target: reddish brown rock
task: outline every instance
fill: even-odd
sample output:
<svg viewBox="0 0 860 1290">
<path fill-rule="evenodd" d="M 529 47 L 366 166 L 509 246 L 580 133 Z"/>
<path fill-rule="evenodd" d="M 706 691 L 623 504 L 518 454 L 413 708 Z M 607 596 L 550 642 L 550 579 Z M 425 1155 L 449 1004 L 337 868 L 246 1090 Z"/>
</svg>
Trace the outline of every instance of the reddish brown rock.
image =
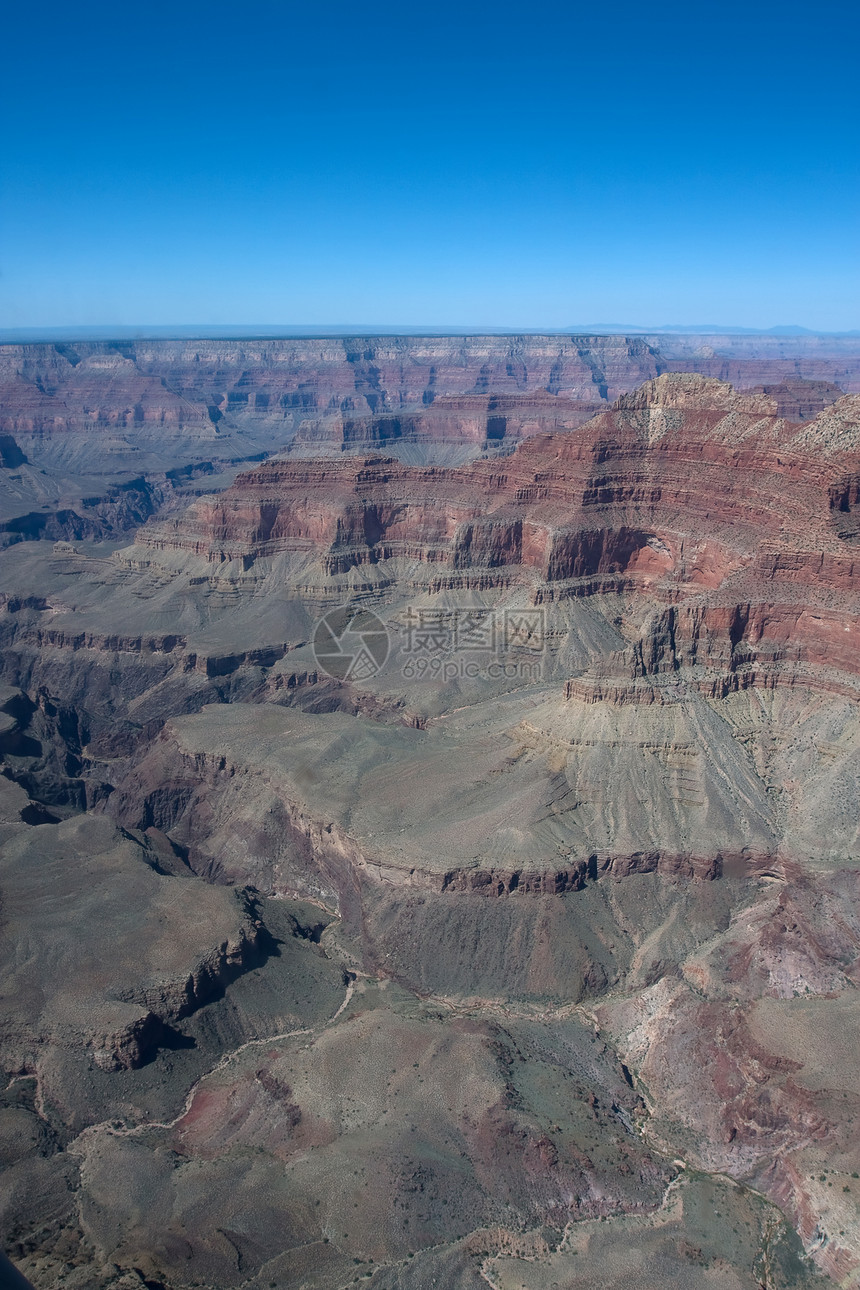
<svg viewBox="0 0 860 1290">
<path fill-rule="evenodd" d="M 778 664 L 787 680 L 793 667 L 857 673 L 860 602 L 860 563 L 854 553 L 854 516 L 860 491 L 860 398 L 844 397 L 803 427 L 778 415 L 777 400 L 763 393 L 739 394 L 722 382 L 691 375 L 658 377 L 573 432 L 530 437 L 512 456 L 453 469 L 409 467 L 389 458 L 273 461 L 243 475 L 222 495 L 200 499 L 181 517 L 145 527 L 137 536 L 138 553 L 190 553 L 211 565 L 284 556 L 314 560 L 320 585 L 361 566 L 402 559 L 434 567 L 434 587 L 526 584 L 535 604 L 607 591 L 636 592 L 663 606 L 633 662 L 633 676 L 697 666 L 745 678 L 733 684 L 767 684 L 767 667 Z"/>
</svg>

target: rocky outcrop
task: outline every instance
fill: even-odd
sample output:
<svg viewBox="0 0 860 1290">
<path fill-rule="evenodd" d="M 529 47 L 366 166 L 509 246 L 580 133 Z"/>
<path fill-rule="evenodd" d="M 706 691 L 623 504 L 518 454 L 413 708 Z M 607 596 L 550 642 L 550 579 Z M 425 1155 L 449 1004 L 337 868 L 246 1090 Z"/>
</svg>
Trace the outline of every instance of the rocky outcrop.
<svg viewBox="0 0 860 1290">
<path fill-rule="evenodd" d="M 800 866 L 792 866 L 747 909 L 739 909 L 712 944 L 689 956 L 677 981 L 661 980 L 634 998 L 600 1006 L 596 1016 L 619 1038 L 627 1062 L 640 1079 L 661 1124 L 677 1116 L 690 1134 L 695 1167 L 724 1171 L 735 1179 L 749 1181 L 789 1215 L 818 1266 L 840 1284 L 855 1284 L 860 1263 L 853 1164 L 859 1131 L 855 1105 L 847 1106 L 838 1070 L 856 1045 L 854 1025 L 860 928 L 857 915 L 858 873 L 851 869 L 818 876 L 813 884 Z"/>
<path fill-rule="evenodd" d="M 52 443 L 65 441 L 65 454 L 83 451 L 87 439 L 118 451 L 127 432 L 138 443 L 158 443 L 161 453 L 178 434 L 201 445 L 241 433 L 261 436 L 271 446 L 288 441 L 298 428 L 300 442 L 339 448 L 428 439 L 472 443 L 510 443 L 535 431 L 573 425 L 648 378 L 667 370 L 697 371 L 745 386 L 774 385 L 782 414 L 804 419 L 822 408 L 833 391 L 856 391 L 860 369 L 860 344 L 849 341 L 702 338 L 532 335 L 455 337 L 380 337 L 238 341 L 140 341 L 0 346 L 0 431 L 23 436 L 22 447 L 43 455 Z"/>
<path fill-rule="evenodd" d="M 4 953 L 0 967 L 4 985 L 3 1041 L 7 1070 L 51 1070 L 51 1050 L 84 1047 L 103 1070 L 133 1069 L 151 1059 L 161 1044 L 170 1046 L 173 1026 L 217 996 L 236 977 L 262 961 L 269 950 L 248 895 L 205 887 L 195 894 L 196 918 L 189 920 L 181 905 L 193 882 L 166 841 L 125 832 L 104 818 L 83 817 L 33 828 L 22 823 L 5 842 L 0 860 L 0 884 L 5 920 Z M 38 975 L 26 967 L 37 960 Z"/>
<path fill-rule="evenodd" d="M 573 429 L 590 419 L 606 402 L 600 390 L 595 389 L 593 398 L 570 398 L 543 388 L 523 393 L 425 394 L 421 410 L 372 413 L 362 415 L 339 412 L 322 418 L 307 418 L 299 424 L 292 447 L 294 451 L 318 453 L 327 449 L 369 451 L 375 449 L 385 451 L 400 443 L 420 446 L 441 445 L 487 450 L 509 449 L 533 434 Z"/>
<path fill-rule="evenodd" d="M 302 586 L 336 593 L 335 583 L 360 568 L 423 564 L 434 588 L 525 586 L 536 604 L 611 592 L 637 594 L 667 606 L 642 644 L 644 671 L 706 666 L 727 674 L 775 663 L 856 673 L 860 567 L 852 553 L 860 436 L 858 396 L 844 397 L 802 427 L 780 416 L 776 399 L 763 392 L 744 394 L 708 377 L 663 375 L 620 397 L 615 406 L 573 432 L 533 436 L 504 461 L 479 461 L 458 469 L 408 467 L 391 458 L 354 458 L 338 461 L 276 460 L 240 476 L 223 495 L 197 500 L 182 517 L 144 527 L 127 559 L 144 566 L 191 555 L 206 568 L 286 558 L 302 569 Z"/>
<path fill-rule="evenodd" d="M 802 432 L 778 416 L 773 399 L 735 394 L 730 386 L 696 377 L 660 377 L 570 434 L 534 437 L 502 463 L 479 462 L 458 470 L 412 468 L 386 457 L 330 462 L 276 460 L 242 476 L 219 498 L 202 498 L 181 518 L 147 528 L 138 539 L 141 547 L 190 550 L 212 562 L 240 556 L 253 559 L 287 550 L 310 550 L 360 561 L 391 558 L 402 542 L 429 558 L 463 563 L 484 522 L 498 526 L 510 511 L 525 529 L 510 526 L 507 548 L 524 532 L 529 540 L 510 557 L 553 581 L 599 569 L 594 558 L 577 562 L 577 546 L 565 557 L 564 544 L 579 532 L 585 542 L 604 518 L 639 515 L 657 526 L 683 522 L 694 531 L 708 521 L 712 541 L 731 527 L 734 547 L 786 535 L 793 518 L 783 503 L 786 495 L 820 496 L 824 506 L 817 528 L 833 551 L 839 546 L 828 526 L 832 488 L 836 507 L 850 506 L 851 488 L 843 482 L 850 463 L 837 448 L 834 461 L 821 462 L 815 421 Z M 641 531 L 611 562 L 621 568 L 646 545 L 663 558 L 663 572 L 676 565 L 676 554 L 651 531 Z M 849 398 L 826 413 L 828 425 L 840 413 L 856 426 L 859 414 Z M 689 470 L 695 461 L 701 474 L 694 484 Z M 482 563 L 480 546 L 473 562 Z"/>
<path fill-rule="evenodd" d="M 658 337 L 459 337 L 220 342 L 116 342 L 0 346 L 0 544 L 44 538 L 73 541 L 113 539 L 200 492 L 194 476 L 209 473 L 223 487 L 235 472 L 237 462 L 258 460 L 289 445 L 299 454 L 383 451 L 409 460 L 447 464 L 506 453 L 527 437 L 576 428 L 618 396 L 674 366 L 711 372 L 713 362 L 689 357 L 681 337 L 671 341 L 677 360 L 662 354 Z M 781 414 L 808 419 L 841 392 L 856 389 L 860 348 L 834 344 L 833 352 L 798 340 L 797 351 L 814 350 L 817 381 L 797 380 L 797 366 L 782 360 L 771 398 Z M 731 368 L 734 381 L 743 387 L 775 376 L 773 363 L 748 353 Z"/>
<path fill-rule="evenodd" d="M 856 858 L 860 794 L 855 533 L 860 485 L 856 397 L 844 397 L 804 423 L 787 420 L 780 392 L 739 392 L 697 374 L 648 374 L 647 384 L 573 430 L 525 435 L 517 450 L 454 470 L 359 454 L 273 461 L 145 534 L 115 560 L 84 545 L 20 542 L 0 552 L 2 674 L 20 688 L 0 695 L 0 850 L 2 1036 L 10 1080 L 0 1099 L 4 1234 L 48 1286 L 63 1280 L 44 1252 L 74 1253 L 87 1286 L 298 1283 L 318 1275 L 344 1286 L 364 1270 L 385 1284 L 689 1284 L 692 1275 L 770 1285 L 817 1285 L 802 1252 L 847 1286 L 860 1267 L 856 1225 L 858 905 Z M 323 608 L 350 598 L 373 606 L 389 635 L 389 657 L 361 681 L 326 678 L 311 646 Z M 492 616 L 504 626 L 497 649 L 467 670 L 459 644 L 438 646 L 447 673 L 418 673 L 407 634 L 419 614 Z M 329 414 L 383 429 L 399 415 L 379 403 Z M 475 392 L 426 400 L 454 418 L 489 399 Z M 511 410 L 534 397 L 514 365 Z M 534 636 L 512 636 L 524 612 L 537 615 Z"/>
<path fill-rule="evenodd" d="M 600 880 L 652 874 L 672 881 L 717 880 L 726 874 L 752 876 L 780 871 L 779 839 L 758 820 L 728 820 L 719 799 L 733 747 L 713 748 L 714 779 L 678 722 L 669 725 L 675 740 L 661 747 L 659 725 L 649 732 L 654 797 L 668 788 L 674 813 L 688 800 L 691 820 L 706 811 L 722 822 L 710 833 L 701 828 L 698 848 L 680 848 L 686 825 L 678 833 L 646 818 L 606 833 L 591 779 L 594 743 L 603 740 L 609 757 L 622 761 L 598 715 L 569 725 L 577 733 L 566 741 L 557 726 L 547 731 L 529 721 L 505 733 L 503 748 L 482 746 L 482 741 L 451 749 L 432 732 L 377 726 L 370 719 L 337 714 L 306 716 L 293 711 L 233 704 L 228 715 L 210 707 L 196 717 L 169 722 L 150 751 L 111 796 L 107 809 L 126 826 L 163 829 L 186 852 L 190 866 L 211 880 L 250 883 L 265 893 L 310 897 L 337 909 L 350 925 L 360 926 L 367 910 L 386 893 L 426 893 L 446 900 L 475 895 L 516 901 L 581 892 Z M 422 802 L 414 802 L 408 834 L 397 811 L 389 819 L 379 800 L 393 764 L 396 776 L 422 783 Z M 726 797 L 755 793 L 742 764 Z M 630 808 L 621 789 L 612 809 L 618 819 Z M 479 821 L 496 819 L 499 826 L 483 838 Z M 439 818 L 436 799 L 446 798 L 451 819 Z M 510 827 L 512 802 L 519 801 L 516 830 Z M 512 746 L 517 749 L 509 765 L 499 759 Z M 477 822 L 462 821 L 470 809 Z M 642 847 L 630 848 L 637 833 Z"/>
<path fill-rule="evenodd" d="M 658 874 L 664 877 L 703 880 L 719 879 L 725 871 L 751 873 L 772 866 L 772 858 L 742 853 L 704 856 L 691 853 L 672 854 L 656 850 L 628 854 L 610 853 L 570 857 L 566 865 L 486 868 L 480 859 L 465 867 L 449 866 L 442 860 L 402 859 L 383 838 L 374 843 L 351 835 L 342 823 L 319 816 L 317 807 L 303 800 L 295 787 L 257 765 L 198 750 L 192 753 L 185 745 L 188 733 L 167 727 L 157 745 L 113 796 L 109 808 L 116 819 L 165 830 L 187 851 L 190 865 L 211 881 L 252 882 L 268 893 L 305 895 L 325 901 L 349 918 L 363 882 L 369 884 L 368 900 L 374 900 L 372 888 L 400 888 L 452 896 L 464 893 L 489 897 L 560 895 L 579 891 L 604 876 L 620 878 L 635 874 Z M 236 798 L 244 799 L 248 811 L 262 820 L 241 851 L 236 847 Z"/>
<path fill-rule="evenodd" d="M 2 430 L 36 436 L 66 431 L 177 426 L 207 438 L 223 431 L 223 422 L 280 423 L 282 428 L 305 416 L 336 411 L 353 417 L 395 413 L 405 408 L 423 409 L 448 396 L 516 396 L 528 389 L 591 404 L 609 399 L 655 372 L 658 362 L 654 347 L 641 340 L 618 337 L 407 337 L 241 341 L 144 341 L 14 346 L 0 346 L 0 376 L 4 380 Z"/>
<path fill-rule="evenodd" d="M 776 400 L 778 414 L 790 421 L 799 422 L 812 419 L 841 398 L 846 391 L 832 381 L 804 380 L 786 380 L 775 384 L 753 387 L 751 393 L 761 393 Z"/>
</svg>

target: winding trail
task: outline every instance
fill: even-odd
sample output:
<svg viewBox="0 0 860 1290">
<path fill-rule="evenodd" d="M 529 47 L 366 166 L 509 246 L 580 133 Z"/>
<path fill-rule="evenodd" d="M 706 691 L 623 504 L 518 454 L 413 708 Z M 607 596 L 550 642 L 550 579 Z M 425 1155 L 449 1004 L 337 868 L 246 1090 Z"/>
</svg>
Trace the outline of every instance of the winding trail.
<svg viewBox="0 0 860 1290">
<path fill-rule="evenodd" d="M 227 1066 L 242 1053 L 254 1047 L 274 1043 L 324 1030 L 335 1023 L 349 1005 L 355 991 L 356 975 L 350 972 L 346 985 L 344 998 L 333 1015 L 320 1026 L 307 1028 L 299 1028 L 271 1035 L 253 1037 L 225 1054 L 207 1071 L 193 1083 L 178 1114 L 171 1121 L 146 1121 L 130 1126 L 117 1126 L 115 1122 L 108 1120 L 86 1127 L 69 1143 L 67 1150 L 76 1154 L 84 1154 L 91 1139 L 102 1133 L 119 1138 L 129 1138 L 153 1130 L 170 1130 L 176 1127 L 187 1115 L 202 1084 Z"/>
</svg>

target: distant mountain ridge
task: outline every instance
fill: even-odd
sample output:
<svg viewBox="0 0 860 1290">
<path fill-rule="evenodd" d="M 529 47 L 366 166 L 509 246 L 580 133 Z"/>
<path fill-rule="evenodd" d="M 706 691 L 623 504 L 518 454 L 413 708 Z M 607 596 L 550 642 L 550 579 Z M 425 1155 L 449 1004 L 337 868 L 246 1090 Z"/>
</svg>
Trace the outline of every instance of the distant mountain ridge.
<svg viewBox="0 0 860 1290">
<path fill-rule="evenodd" d="M 385 336 L 540 335 L 650 335 L 657 334 L 719 336 L 860 337 L 860 329 L 844 330 L 812 329 L 797 325 L 778 325 L 767 329 L 715 324 L 663 324 L 646 326 L 629 323 L 589 323 L 557 327 L 372 324 L 258 324 L 180 325 L 158 324 L 22 327 L 0 327 L 0 345 L 79 340 L 99 341 L 122 339 L 255 339 L 341 337 L 356 335 L 381 337 Z"/>
</svg>

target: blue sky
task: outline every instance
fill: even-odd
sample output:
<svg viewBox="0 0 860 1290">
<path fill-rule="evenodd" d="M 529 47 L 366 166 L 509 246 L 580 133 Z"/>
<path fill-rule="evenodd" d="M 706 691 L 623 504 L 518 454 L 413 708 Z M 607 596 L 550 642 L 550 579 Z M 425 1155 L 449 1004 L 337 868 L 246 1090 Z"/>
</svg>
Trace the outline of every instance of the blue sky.
<svg viewBox="0 0 860 1290">
<path fill-rule="evenodd" d="M 565 326 L 592 322 L 790 324 L 833 330 L 860 328 L 860 170 L 858 156 L 860 11 L 849 3 L 618 3 L 436 4 L 212 2 L 71 5 L 67 2 L 7 14 L 0 242 L 0 325 L 9 327 L 102 324 L 325 324 Z"/>
</svg>

